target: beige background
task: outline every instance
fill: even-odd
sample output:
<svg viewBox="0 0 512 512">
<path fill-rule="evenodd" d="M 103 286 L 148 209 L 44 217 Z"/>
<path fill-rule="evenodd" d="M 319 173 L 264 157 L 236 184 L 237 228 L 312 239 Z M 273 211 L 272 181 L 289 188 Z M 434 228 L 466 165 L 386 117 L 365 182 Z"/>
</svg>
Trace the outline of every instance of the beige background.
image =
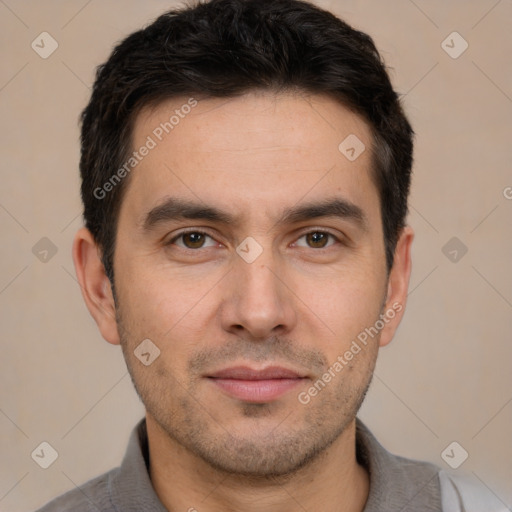
<svg viewBox="0 0 512 512">
<path fill-rule="evenodd" d="M 416 131 L 417 140 L 410 222 L 416 231 L 413 272 L 406 316 L 394 342 L 381 352 L 372 388 L 360 414 L 388 450 L 411 457 L 429 460 L 449 470 L 440 453 L 455 440 L 470 454 L 457 471 L 481 481 L 509 507 L 512 503 L 512 269 L 512 193 L 512 64 L 512 0 L 446 1 L 399 0 L 327 1 L 317 2 L 373 36 L 384 57 Z M 133 390 L 119 349 L 104 342 L 84 306 L 74 274 L 70 251 L 73 234 L 80 226 L 78 116 L 88 99 L 95 67 L 106 59 L 114 43 L 173 5 L 171 1 L 28 1 L 0 0 L 0 79 L 1 153 L 0 222 L 2 236 L 0 278 L 1 349 L 0 416 L 0 511 L 29 512 L 56 495 L 120 463 L 129 432 L 143 411 Z M 60 454 L 55 463 L 44 471 L 29 456 L 42 441 L 48 441 Z M 41 59 L 30 44 L 44 30 L 57 39 L 59 47 L 48 59 Z M 458 59 L 451 58 L 440 45 L 451 32 L 458 31 L 470 46 Z M 45 263 L 39 260 L 31 250 L 42 237 L 48 237 L 59 251 Z M 441 250 L 454 236 L 467 246 L 468 252 L 455 264 Z"/>
</svg>

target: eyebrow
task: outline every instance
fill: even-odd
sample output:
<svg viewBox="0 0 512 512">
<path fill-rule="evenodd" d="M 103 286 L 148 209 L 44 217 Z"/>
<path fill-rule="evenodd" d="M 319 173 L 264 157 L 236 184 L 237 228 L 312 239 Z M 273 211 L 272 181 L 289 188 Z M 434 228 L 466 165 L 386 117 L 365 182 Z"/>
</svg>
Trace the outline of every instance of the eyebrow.
<svg viewBox="0 0 512 512">
<path fill-rule="evenodd" d="M 187 219 L 204 220 L 226 225 L 233 225 L 239 223 L 239 217 L 206 204 L 175 197 L 168 197 L 160 204 L 151 209 L 145 216 L 142 225 L 143 231 L 148 232 L 163 223 Z M 335 217 L 350 221 L 365 232 L 368 228 L 368 220 L 362 209 L 353 203 L 343 198 L 336 197 L 328 200 L 297 205 L 286 209 L 274 225 L 279 224 L 292 224 L 324 217 Z"/>
</svg>

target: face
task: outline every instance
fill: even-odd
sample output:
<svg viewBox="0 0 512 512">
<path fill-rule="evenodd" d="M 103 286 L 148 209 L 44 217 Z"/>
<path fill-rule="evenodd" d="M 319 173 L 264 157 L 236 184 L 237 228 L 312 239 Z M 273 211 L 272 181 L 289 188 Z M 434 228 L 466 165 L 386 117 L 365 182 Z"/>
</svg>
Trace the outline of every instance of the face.
<svg viewBox="0 0 512 512">
<path fill-rule="evenodd" d="M 236 99 L 202 100 L 188 110 L 188 98 L 164 103 L 140 114 L 134 126 L 133 147 L 153 146 L 132 171 L 120 211 L 114 260 L 117 321 L 98 322 L 106 340 L 121 344 L 133 382 L 147 410 L 147 416 L 173 441 L 219 470 L 249 475 L 284 475 L 302 467 L 332 444 L 354 419 L 371 380 L 381 336 L 390 339 L 398 318 L 383 319 L 395 298 L 387 276 L 379 196 L 371 177 L 370 130 L 362 119 L 333 100 L 324 97 L 287 94 L 252 93 Z M 340 151 L 339 145 L 352 133 L 367 147 L 354 161 Z M 167 134 L 162 127 L 177 109 L 182 114 Z"/>
</svg>

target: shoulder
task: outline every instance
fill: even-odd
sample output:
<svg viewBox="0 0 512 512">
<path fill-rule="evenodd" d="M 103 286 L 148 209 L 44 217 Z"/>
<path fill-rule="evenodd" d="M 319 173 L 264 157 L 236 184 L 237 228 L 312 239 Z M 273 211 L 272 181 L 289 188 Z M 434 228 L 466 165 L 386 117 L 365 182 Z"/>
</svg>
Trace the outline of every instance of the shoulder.
<svg viewBox="0 0 512 512">
<path fill-rule="evenodd" d="M 356 423 L 356 450 L 358 461 L 368 470 L 370 477 L 370 491 L 365 512 L 389 512 L 399 510 L 416 510 L 437 512 L 441 511 L 446 512 L 510 512 L 505 503 L 477 478 L 469 474 L 449 472 L 430 462 L 415 460 L 393 454 L 384 449 L 366 426 L 358 419 Z"/>
<path fill-rule="evenodd" d="M 110 499 L 109 487 L 112 479 L 119 470 L 119 467 L 90 480 L 79 487 L 77 487 L 54 499 L 35 512 L 41 512 L 100 512 L 116 511 Z"/>
<path fill-rule="evenodd" d="M 508 508 L 500 499 L 485 486 L 468 475 L 452 474 L 444 470 L 439 470 L 439 477 L 442 499 L 443 511 L 456 512 L 509 512 Z"/>
<path fill-rule="evenodd" d="M 394 512 L 400 510 L 417 510 L 423 512 L 439 512 L 441 508 L 441 494 L 438 473 L 440 468 L 429 462 L 411 459 L 390 453 L 380 444 L 372 433 L 360 420 L 356 417 L 356 454 L 358 462 L 368 471 L 370 482 L 370 487 L 365 512 Z"/>
</svg>

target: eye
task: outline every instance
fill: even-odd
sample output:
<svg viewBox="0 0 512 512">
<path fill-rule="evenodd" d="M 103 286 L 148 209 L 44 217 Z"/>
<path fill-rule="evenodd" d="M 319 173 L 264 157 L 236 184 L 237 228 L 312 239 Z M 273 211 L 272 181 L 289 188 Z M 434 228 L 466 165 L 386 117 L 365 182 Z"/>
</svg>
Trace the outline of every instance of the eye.
<svg viewBox="0 0 512 512">
<path fill-rule="evenodd" d="M 318 249 L 322 249 L 330 246 L 332 243 L 329 244 L 329 239 L 335 242 L 339 240 L 332 234 L 325 231 L 312 231 L 301 236 L 298 240 L 305 239 L 306 245 L 297 242 L 297 246 L 308 247 Z"/>
<path fill-rule="evenodd" d="M 200 248 L 215 246 L 216 244 L 212 237 L 205 233 L 200 231 L 190 231 L 188 232 L 183 232 L 175 237 L 169 241 L 167 245 L 176 245 L 179 247 L 186 249 L 202 249 Z M 211 240 L 211 243 L 209 245 L 205 245 L 207 239 Z M 177 243 L 179 241 L 182 243 Z"/>
<path fill-rule="evenodd" d="M 217 243 L 211 236 L 204 232 L 195 230 L 181 233 L 170 240 L 167 245 L 175 245 L 181 248 L 193 250 L 215 246 Z M 303 247 L 307 247 L 315 249 L 323 249 L 329 247 L 339 240 L 331 233 L 326 231 L 317 230 L 306 233 L 299 238 L 295 245 Z M 304 239 L 304 243 L 300 241 Z"/>
</svg>

